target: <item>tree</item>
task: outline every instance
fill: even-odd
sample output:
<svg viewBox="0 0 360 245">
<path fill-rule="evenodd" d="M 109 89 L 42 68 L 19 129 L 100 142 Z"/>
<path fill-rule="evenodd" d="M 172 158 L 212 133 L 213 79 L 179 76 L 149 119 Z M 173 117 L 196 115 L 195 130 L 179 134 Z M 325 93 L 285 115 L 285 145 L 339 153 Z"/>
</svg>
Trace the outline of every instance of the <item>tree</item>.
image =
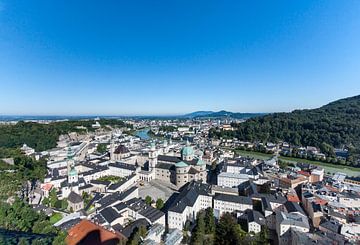
<svg viewBox="0 0 360 245">
<path fill-rule="evenodd" d="M 216 225 L 215 224 L 215 218 L 213 213 L 213 209 L 209 207 L 205 211 L 205 225 L 206 223 L 205 232 L 207 234 L 215 234 Z"/>
<path fill-rule="evenodd" d="M 56 203 L 58 200 L 57 194 L 55 188 L 52 188 L 49 194 L 49 198 L 51 207 L 55 207 Z"/>
<path fill-rule="evenodd" d="M 32 245 L 44 245 L 49 244 L 43 239 L 36 239 L 32 241 Z"/>
<path fill-rule="evenodd" d="M 279 160 L 278 163 L 279 163 L 279 167 L 282 169 L 286 169 L 288 167 L 288 163 L 284 161 Z"/>
<path fill-rule="evenodd" d="M 151 205 L 152 202 L 152 198 L 150 196 L 146 196 L 145 198 L 145 202 L 149 205 Z"/>
<path fill-rule="evenodd" d="M 96 151 L 101 154 L 103 154 L 107 152 L 107 148 L 106 144 L 98 144 L 97 147 Z"/>
<path fill-rule="evenodd" d="M 29 241 L 25 238 L 20 238 L 18 244 L 19 245 L 29 245 Z"/>
<path fill-rule="evenodd" d="M 147 230 L 145 226 L 141 225 L 139 228 L 139 235 L 143 238 L 145 238 L 147 234 Z"/>
<path fill-rule="evenodd" d="M 261 229 L 261 231 L 254 236 L 252 244 L 257 245 L 266 245 L 270 244 L 269 241 L 269 231 L 267 227 L 263 226 Z"/>
<path fill-rule="evenodd" d="M 54 239 L 53 241 L 53 245 L 66 245 L 65 238 L 66 240 L 67 234 L 67 233 L 63 231 L 60 231 Z"/>
<path fill-rule="evenodd" d="M 204 212 L 200 212 L 197 214 L 196 225 L 193 231 L 192 236 L 191 244 L 198 245 L 202 245 L 205 233 L 205 219 L 204 221 L 205 216 Z"/>
<path fill-rule="evenodd" d="M 241 244 L 241 243 L 244 239 L 246 234 L 240 227 L 237 223 L 234 217 L 229 213 L 225 213 L 220 219 L 218 225 L 216 226 L 215 243 L 215 244 L 224 245 Z"/>
<path fill-rule="evenodd" d="M 42 202 L 43 205 L 50 206 L 50 199 L 47 197 L 45 197 Z"/>
<path fill-rule="evenodd" d="M 142 238 L 145 238 L 147 231 L 146 227 L 145 226 L 141 226 L 138 228 L 134 229 L 133 233 L 132 233 L 127 242 L 128 245 L 139 245 L 142 240 Z"/>
<path fill-rule="evenodd" d="M 156 208 L 160 210 L 161 209 L 162 209 L 164 205 L 164 201 L 160 198 L 158 198 L 156 202 Z"/>
</svg>

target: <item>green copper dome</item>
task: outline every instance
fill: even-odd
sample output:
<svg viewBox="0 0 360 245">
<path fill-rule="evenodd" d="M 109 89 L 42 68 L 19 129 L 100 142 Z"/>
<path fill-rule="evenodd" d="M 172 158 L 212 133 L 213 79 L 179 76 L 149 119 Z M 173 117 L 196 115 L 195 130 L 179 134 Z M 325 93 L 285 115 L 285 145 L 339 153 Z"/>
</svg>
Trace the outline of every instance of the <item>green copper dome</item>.
<svg viewBox="0 0 360 245">
<path fill-rule="evenodd" d="M 196 165 L 200 166 L 201 165 L 205 165 L 206 164 L 203 160 L 199 159 L 196 164 Z"/>
<path fill-rule="evenodd" d="M 76 176 L 77 174 L 77 172 L 75 168 L 73 167 L 72 167 L 69 173 L 69 176 Z"/>
<path fill-rule="evenodd" d="M 187 167 L 188 166 L 185 162 L 181 161 L 177 163 L 174 165 L 177 167 Z"/>
<path fill-rule="evenodd" d="M 181 152 L 182 155 L 185 156 L 190 156 L 194 155 L 194 151 L 192 147 L 191 146 L 187 146 L 183 148 Z"/>
</svg>

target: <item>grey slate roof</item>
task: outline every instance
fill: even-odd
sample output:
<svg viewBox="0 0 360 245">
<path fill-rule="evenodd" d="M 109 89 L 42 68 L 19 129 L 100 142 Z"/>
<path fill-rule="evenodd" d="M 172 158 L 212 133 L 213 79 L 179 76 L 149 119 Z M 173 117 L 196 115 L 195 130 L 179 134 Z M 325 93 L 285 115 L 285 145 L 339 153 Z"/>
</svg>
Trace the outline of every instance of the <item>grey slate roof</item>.
<svg viewBox="0 0 360 245">
<path fill-rule="evenodd" d="M 320 226 L 335 233 L 339 233 L 341 226 L 340 224 L 335 222 L 330 221 L 326 221 L 322 223 L 321 222 Z"/>
<path fill-rule="evenodd" d="M 264 197 L 262 197 L 261 200 L 264 211 L 273 211 L 271 207 L 270 201 L 266 198 Z"/>
<path fill-rule="evenodd" d="M 216 194 L 214 198 L 216 200 L 218 200 L 228 202 L 238 203 L 252 205 L 252 199 L 249 197 L 239 196 L 224 194 Z"/>
<path fill-rule="evenodd" d="M 68 201 L 72 203 L 79 203 L 83 202 L 83 201 L 82 197 L 78 194 L 72 191 L 72 193 L 71 191 L 68 197 Z"/>
<path fill-rule="evenodd" d="M 140 228 L 138 227 L 143 226 L 147 227 L 149 226 L 149 222 L 145 219 L 140 219 L 136 220 L 132 223 L 120 231 L 125 237 L 129 238 L 136 228 Z"/>
<path fill-rule="evenodd" d="M 300 214 L 306 215 L 305 213 L 298 203 L 287 201 L 284 206 L 285 206 L 286 209 L 288 213 L 297 212 L 302 213 Z"/>
<path fill-rule="evenodd" d="M 116 211 L 114 208 L 110 207 L 103 209 L 100 213 L 107 222 L 110 223 L 114 221 L 116 219 L 120 217 L 120 216 Z"/>
<path fill-rule="evenodd" d="M 199 195 L 209 196 L 210 190 L 210 185 L 195 181 L 194 181 L 187 183 L 181 190 L 181 191 L 172 204 L 170 205 L 169 210 L 175 212 L 182 213 L 187 206 L 193 206 L 197 199 Z"/>
<path fill-rule="evenodd" d="M 246 210 L 247 215 L 247 219 L 249 223 L 252 222 L 254 222 L 260 225 L 265 225 L 265 217 L 259 212 L 255 210 Z"/>
<path fill-rule="evenodd" d="M 121 168 L 135 171 L 136 170 L 136 166 L 134 165 L 128 164 L 121 162 L 116 162 L 114 163 L 109 163 L 108 166 L 110 167 Z"/>
<path fill-rule="evenodd" d="M 159 162 L 156 166 L 156 168 L 160 169 L 173 170 L 175 171 L 175 165 L 173 164 L 161 162 Z"/>
<path fill-rule="evenodd" d="M 121 193 L 120 192 L 116 192 L 106 196 L 99 200 L 98 203 L 99 204 L 103 207 L 106 207 L 118 201 L 121 201 L 126 197 L 136 190 L 137 188 L 138 187 L 134 186 Z"/>
<path fill-rule="evenodd" d="M 161 217 L 165 215 L 163 212 L 145 203 L 142 199 L 138 198 L 134 198 L 129 200 L 124 204 L 129 208 L 137 212 L 148 219 L 152 222 L 156 221 L 157 220 Z"/>
</svg>

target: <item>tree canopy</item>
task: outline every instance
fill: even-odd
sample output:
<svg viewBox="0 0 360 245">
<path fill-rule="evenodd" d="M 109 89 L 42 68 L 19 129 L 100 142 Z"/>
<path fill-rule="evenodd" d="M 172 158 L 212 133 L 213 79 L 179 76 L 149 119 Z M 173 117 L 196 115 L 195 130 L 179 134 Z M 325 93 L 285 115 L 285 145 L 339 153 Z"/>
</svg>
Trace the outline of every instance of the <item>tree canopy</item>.
<svg viewBox="0 0 360 245">
<path fill-rule="evenodd" d="M 352 157 L 356 156 L 355 159 L 348 159 L 348 161 L 352 161 L 352 165 L 356 165 L 356 159 L 360 154 L 360 96 L 356 96 L 333 102 L 317 109 L 305 110 L 296 110 L 290 113 L 275 113 L 259 117 L 252 118 L 242 123 L 233 123 L 234 131 L 225 131 L 215 128 L 210 131 L 209 136 L 216 138 L 236 138 L 249 141 L 275 142 L 284 141 L 296 146 L 314 146 L 319 148 L 324 153 L 329 156 L 334 156 L 334 148 L 340 148 L 345 147 L 349 149 Z"/>
<path fill-rule="evenodd" d="M 11 148 L 21 147 L 24 143 L 38 151 L 42 151 L 54 148 L 60 135 L 69 133 L 70 132 L 79 132 L 92 131 L 96 130 L 91 126 L 96 122 L 93 120 L 74 120 L 68 121 L 54 122 L 47 124 L 32 122 L 25 122 L 21 121 L 13 125 L 0 125 L 0 147 Z M 120 120 L 112 119 L 101 119 L 98 121 L 102 126 L 123 127 L 132 128 L 132 126 Z"/>
</svg>

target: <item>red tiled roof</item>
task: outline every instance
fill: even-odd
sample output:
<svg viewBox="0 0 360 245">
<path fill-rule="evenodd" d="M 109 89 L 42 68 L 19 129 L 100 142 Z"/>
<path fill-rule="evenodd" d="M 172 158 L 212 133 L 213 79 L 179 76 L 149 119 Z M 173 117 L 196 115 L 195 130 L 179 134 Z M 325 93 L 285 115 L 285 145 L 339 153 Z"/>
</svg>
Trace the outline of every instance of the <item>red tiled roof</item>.
<svg viewBox="0 0 360 245">
<path fill-rule="evenodd" d="M 299 197 L 295 194 L 288 194 L 287 196 L 287 200 L 291 202 L 300 202 L 300 201 Z"/>
<path fill-rule="evenodd" d="M 42 189 L 46 191 L 50 191 L 53 186 L 53 184 L 49 183 L 44 183 L 46 184 L 42 184 L 41 187 Z"/>
<path fill-rule="evenodd" d="M 298 170 L 298 174 L 299 174 L 309 177 L 310 175 L 310 173 L 305 171 L 301 171 L 303 170 L 299 171 Z"/>
<path fill-rule="evenodd" d="M 107 230 L 102 227 L 91 222 L 87 220 L 82 220 L 81 222 L 73 227 L 68 231 L 68 235 L 66 239 L 66 244 L 69 245 L 75 245 L 82 241 L 93 232 L 98 232 L 99 236 L 97 240 L 98 241 L 91 244 L 102 244 L 109 241 L 114 241 L 116 245 L 120 240 L 125 240 L 126 238 L 119 233 L 115 233 Z"/>
<path fill-rule="evenodd" d="M 316 198 L 314 202 L 317 204 L 324 205 L 326 205 L 328 202 L 326 200 L 318 198 Z"/>
</svg>

